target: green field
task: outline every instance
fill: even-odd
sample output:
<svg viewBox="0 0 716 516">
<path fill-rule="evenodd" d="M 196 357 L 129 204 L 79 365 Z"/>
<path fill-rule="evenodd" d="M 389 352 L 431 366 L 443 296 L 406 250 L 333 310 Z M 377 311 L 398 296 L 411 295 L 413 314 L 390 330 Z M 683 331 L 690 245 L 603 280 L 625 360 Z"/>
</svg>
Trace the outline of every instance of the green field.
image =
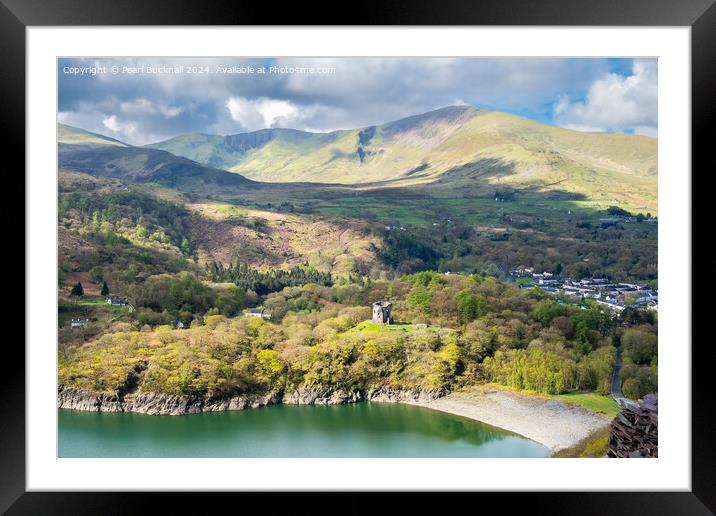
<svg viewBox="0 0 716 516">
<path fill-rule="evenodd" d="M 531 278 L 525 278 L 521 277 L 515 279 L 515 283 L 519 286 L 526 287 L 532 287 L 536 285 L 535 281 Z"/>
<path fill-rule="evenodd" d="M 346 333 L 382 333 L 405 332 L 410 332 L 415 331 L 416 327 L 411 324 L 391 324 L 389 325 L 376 323 L 371 321 L 364 321 L 353 328 Z"/>
<path fill-rule="evenodd" d="M 606 201 L 555 200 L 533 195 L 499 203 L 490 197 L 481 197 L 467 187 L 458 198 L 434 197 L 421 188 L 406 188 L 402 191 L 393 191 L 394 197 L 388 198 L 384 195 L 356 195 L 354 190 L 346 187 L 344 195 L 334 191 L 332 196 L 317 195 L 312 199 L 302 199 L 300 194 L 290 200 L 299 206 L 307 206 L 324 216 L 345 217 L 409 226 L 422 226 L 460 224 L 495 226 L 529 225 L 543 229 L 557 228 L 565 224 L 573 225 L 578 221 L 588 221 L 598 225 L 600 217 L 607 217 L 606 209 L 616 204 Z M 655 210 L 649 211 L 645 206 L 629 203 L 620 203 L 619 207 L 631 212 L 657 215 Z M 630 231 L 651 231 L 653 227 L 645 223 L 630 223 L 623 226 Z"/>
<path fill-rule="evenodd" d="M 339 205 L 320 207 L 317 210 L 320 214 L 364 219 L 384 223 L 395 223 L 399 224 L 420 226 L 429 224 L 435 218 L 435 214 L 428 210 L 413 206 L 401 205 L 399 201 L 392 205 L 382 204 L 378 202 L 374 203 L 362 203 L 358 206 L 354 206 L 348 199 L 342 199 L 337 202 L 345 205 L 341 206 Z"/>
<path fill-rule="evenodd" d="M 532 396 L 545 397 L 562 401 L 578 405 L 590 410 L 602 413 L 612 418 L 616 416 L 621 410 L 618 405 L 611 396 L 599 394 L 595 392 L 584 391 L 578 392 L 572 392 L 556 395 L 548 395 L 534 391 L 529 390 L 517 389 L 494 383 L 486 384 L 491 388 L 513 392 Z"/>
<path fill-rule="evenodd" d="M 229 217 L 244 218 L 248 216 L 248 212 L 240 207 L 230 204 L 218 204 L 213 207 L 221 213 Z"/>
<path fill-rule="evenodd" d="M 611 396 L 608 396 L 595 393 L 567 393 L 569 394 L 558 395 L 557 398 L 566 402 L 576 404 L 591 410 L 599 412 L 613 418 L 619 413 L 620 409 L 618 405 Z"/>
<path fill-rule="evenodd" d="M 114 306 L 107 303 L 105 297 L 89 296 L 82 296 L 78 301 L 78 305 L 82 306 L 98 308 L 104 308 L 118 311 L 127 310 L 127 306 Z"/>
</svg>

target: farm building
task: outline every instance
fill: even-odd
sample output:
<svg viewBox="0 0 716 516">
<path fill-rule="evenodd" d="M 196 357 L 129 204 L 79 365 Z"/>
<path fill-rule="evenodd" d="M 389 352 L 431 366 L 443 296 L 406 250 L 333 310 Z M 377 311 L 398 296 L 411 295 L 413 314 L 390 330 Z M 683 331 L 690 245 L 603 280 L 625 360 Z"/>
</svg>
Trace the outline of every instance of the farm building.
<svg viewBox="0 0 716 516">
<path fill-rule="evenodd" d="M 251 308 L 244 310 L 244 316 L 249 317 L 257 317 L 265 319 L 271 319 L 271 313 L 267 311 L 264 307 L 258 306 L 260 307 Z"/>
<path fill-rule="evenodd" d="M 125 297 L 117 295 L 109 295 L 106 299 L 107 304 L 109 304 L 113 306 L 124 306 L 128 305 L 128 299 Z"/>
<path fill-rule="evenodd" d="M 71 328 L 87 328 L 89 320 L 87 319 L 76 319 L 72 318 L 70 324 Z"/>
</svg>

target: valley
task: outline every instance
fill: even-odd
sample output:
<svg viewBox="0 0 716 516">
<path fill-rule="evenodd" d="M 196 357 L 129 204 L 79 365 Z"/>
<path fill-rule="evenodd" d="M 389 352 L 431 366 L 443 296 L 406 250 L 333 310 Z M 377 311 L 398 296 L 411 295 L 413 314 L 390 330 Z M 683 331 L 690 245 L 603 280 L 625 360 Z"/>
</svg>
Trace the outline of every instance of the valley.
<svg viewBox="0 0 716 516">
<path fill-rule="evenodd" d="M 626 393 L 634 399 L 657 389 L 657 314 L 634 306 L 613 314 L 589 294 L 565 303 L 559 291 L 595 277 L 658 288 L 657 139 L 634 135 L 583 133 L 545 125 L 513 115 L 457 105 L 376 126 L 324 133 L 275 128 L 224 136 L 191 133 L 142 147 L 66 125 L 58 125 L 58 238 L 59 380 L 64 408 L 173 414 L 305 400 L 335 403 L 367 400 L 374 396 L 424 402 L 425 406 L 462 406 L 461 395 L 435 402 L 435 398 L 489 384 L 545 396 L 565 396 L 587 405 L 609 394 L 617 347 L 623 349 Z M 377 299 L 392 302 L 396 324 L 370 323 L 370 306 Z M 517 271 L 531 270 L 529 277 L 568 277 L 560 286 L 518 285 Z M 127 300 L 113 305 L 111 295 Z M 565 445 L 588 436 L 583 432 Z"/>
</svg>

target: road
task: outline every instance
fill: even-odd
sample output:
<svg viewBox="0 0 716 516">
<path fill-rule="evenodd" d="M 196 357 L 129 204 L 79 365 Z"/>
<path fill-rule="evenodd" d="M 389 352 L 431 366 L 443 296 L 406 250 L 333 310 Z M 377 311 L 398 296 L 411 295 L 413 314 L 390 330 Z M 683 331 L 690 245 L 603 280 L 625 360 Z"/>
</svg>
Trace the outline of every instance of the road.
<svg viewBox="0 0 716 516">
<path fill-rule="evenodd" d="M 621 388 L 621 370 L 622 366 L 621 349 L 619 346 L 616 353 L 616 361 L 613 373 L 612 381 L 611 394 L 613 398 L 622 409 L 628 406 L 634 407 L 638 407 L 638 403 L 635 401 L 624 397 Z"/>
</svg>

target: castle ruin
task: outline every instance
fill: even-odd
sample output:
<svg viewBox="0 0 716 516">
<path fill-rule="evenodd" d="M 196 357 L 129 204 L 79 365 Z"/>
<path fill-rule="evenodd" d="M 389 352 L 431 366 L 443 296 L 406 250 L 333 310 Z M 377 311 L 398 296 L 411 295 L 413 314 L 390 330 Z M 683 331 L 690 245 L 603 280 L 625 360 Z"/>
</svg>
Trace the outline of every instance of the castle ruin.
<svg viewBox="0 0 716 516">
<path fill-rule="evenodd" d="M 373 303 L 372 308 L 372 321 L 376 323 L 385 324 L 393 324 L 393 319 L 391 313 L 392 305 L 389 301 L 379 301 Z"/>
</svg>

